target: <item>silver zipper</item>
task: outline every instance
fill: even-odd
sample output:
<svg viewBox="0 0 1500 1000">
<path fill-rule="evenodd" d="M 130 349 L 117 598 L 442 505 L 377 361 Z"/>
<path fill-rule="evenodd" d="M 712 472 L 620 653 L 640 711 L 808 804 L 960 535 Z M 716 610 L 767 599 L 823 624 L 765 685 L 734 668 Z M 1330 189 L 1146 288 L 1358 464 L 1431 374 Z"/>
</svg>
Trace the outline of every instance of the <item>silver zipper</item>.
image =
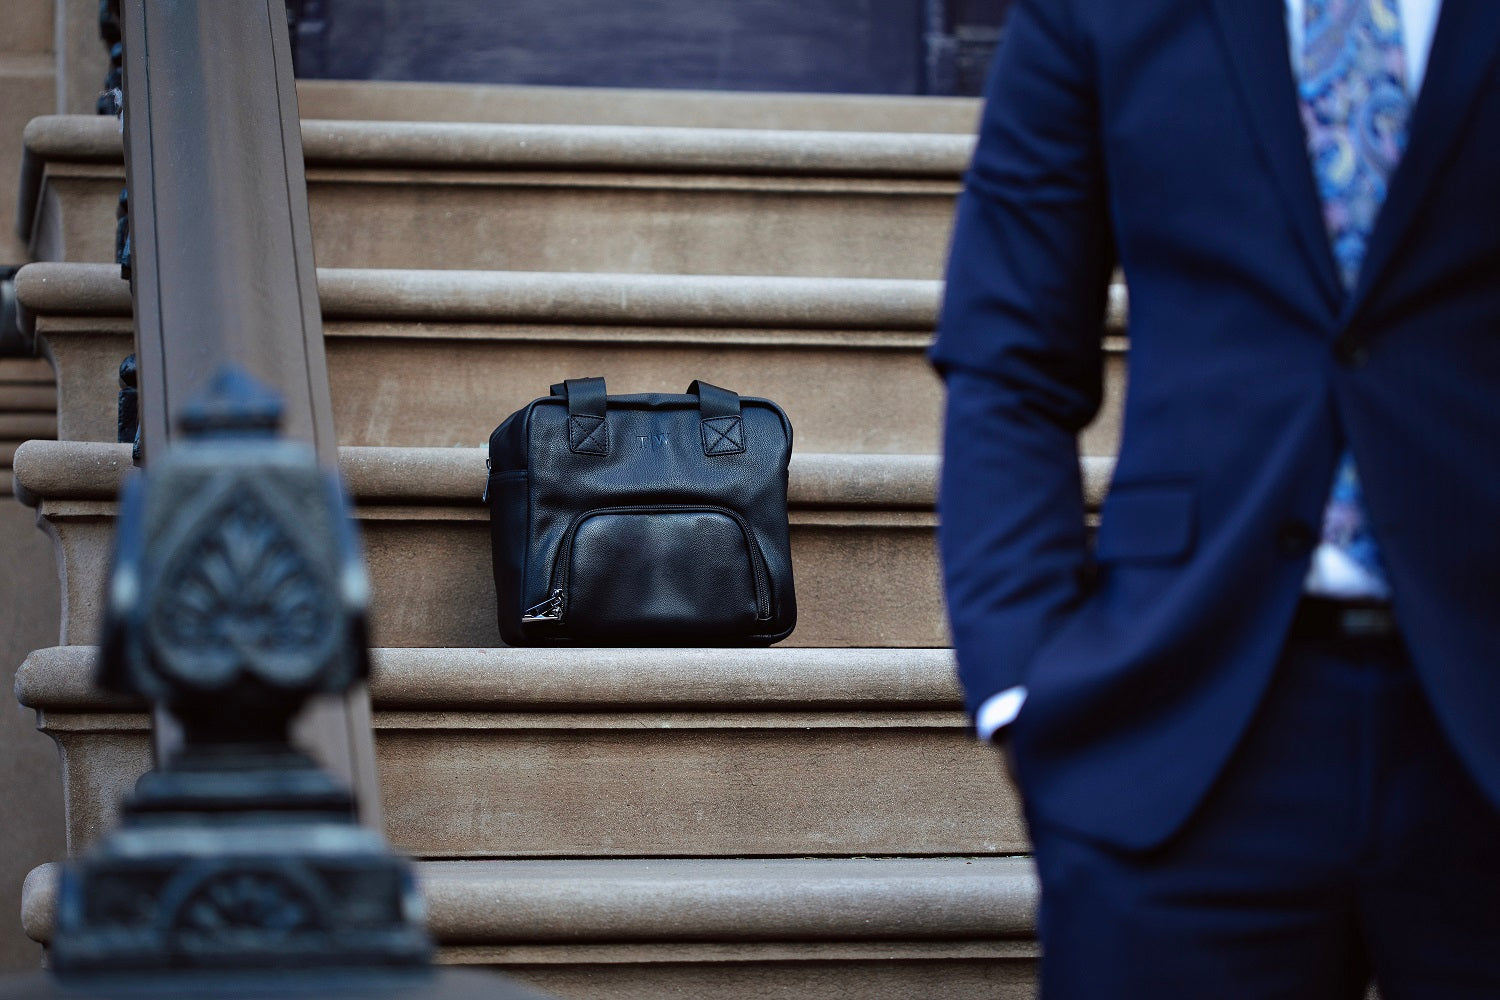
<svg viewBox="0 0 1500 1000">
<path fill-rule="evenodd" d="M 547 600 L 528 609 L 523 613 L 521 620 L 522 624 L 548 622 L 557 622 L 562 620 L 564 603 L 564 593 L 562 589 L 554 589 Z"/>
</svg>

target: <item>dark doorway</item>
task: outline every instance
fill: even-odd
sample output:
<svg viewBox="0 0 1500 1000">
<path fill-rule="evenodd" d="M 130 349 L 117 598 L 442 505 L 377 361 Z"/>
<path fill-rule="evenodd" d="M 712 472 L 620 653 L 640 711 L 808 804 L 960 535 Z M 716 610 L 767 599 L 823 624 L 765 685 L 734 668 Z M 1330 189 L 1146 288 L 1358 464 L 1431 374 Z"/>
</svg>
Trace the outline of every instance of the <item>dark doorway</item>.
<svg viewBox="0 0 1500 1000">
<path fill-rule="evenodd" d="M 884 94 L 978 94 L 1010 0 L 612 0 L 293 0 L 299 75 L 307 78 Z"/>
</svg>

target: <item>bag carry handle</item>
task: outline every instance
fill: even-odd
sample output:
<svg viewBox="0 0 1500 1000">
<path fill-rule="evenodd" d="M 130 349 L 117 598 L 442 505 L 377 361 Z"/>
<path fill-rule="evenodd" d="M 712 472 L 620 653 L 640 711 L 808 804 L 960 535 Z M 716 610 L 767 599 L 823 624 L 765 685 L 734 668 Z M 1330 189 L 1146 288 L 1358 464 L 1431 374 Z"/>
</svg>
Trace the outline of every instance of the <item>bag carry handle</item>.
<svg viewBox="0 0 1500 1000">
<path fill-rule="evenodd" d="M 705 456 L 713 457 L 742 454 L 746 449 L 740 398 L 737 393 L 695 379 L 689 386 L 687 392 L 698 397 L 700 416 L 700 435 Z"/>
<path fill-rule="evenodd" d="M 570 449 L 574 454 L 608 455 L 608 430 L 606 418 L 606 394 L 605 381 L 601 376 L 569 380 L 550 386 L 551 395 L 565 397 L 569 414 L 567 425 Z"/>
<path fill-rule="evenodd" d="M 566 380 L 550 387 L 550 395 L 566 399 L 569 414 L 568 423 L 569 447 L 574 454 L 608 455 L 607 400 L 605 381 L 601 376 Z M 701 441 L 705 456 L 714 457 L 741 454 L 746 451 L 740 396 L 735 392 L 695 379 L 688 387 L 687 393 L 698 397 Z"/>
</svg>

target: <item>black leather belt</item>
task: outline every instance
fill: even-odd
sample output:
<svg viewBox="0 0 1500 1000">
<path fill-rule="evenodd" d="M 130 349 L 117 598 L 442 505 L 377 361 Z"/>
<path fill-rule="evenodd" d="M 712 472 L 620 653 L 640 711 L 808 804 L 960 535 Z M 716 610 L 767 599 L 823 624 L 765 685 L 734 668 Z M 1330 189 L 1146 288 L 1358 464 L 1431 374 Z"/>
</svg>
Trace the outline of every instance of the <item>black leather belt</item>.
<svg viewBox="0 0 1500 1000">
<path fill-rule="evenodd" d="M 1304 597 L 1299 604 L 1292 626 L 1291 636 L 1302 639 L 1322 639 L 1371 640 L 1394 639 L 1399 637 L 1399 630 L 1393 611 L 1388 603 L 1376 601 L 1346 601 L 1317 597 Z"/>
</svg>

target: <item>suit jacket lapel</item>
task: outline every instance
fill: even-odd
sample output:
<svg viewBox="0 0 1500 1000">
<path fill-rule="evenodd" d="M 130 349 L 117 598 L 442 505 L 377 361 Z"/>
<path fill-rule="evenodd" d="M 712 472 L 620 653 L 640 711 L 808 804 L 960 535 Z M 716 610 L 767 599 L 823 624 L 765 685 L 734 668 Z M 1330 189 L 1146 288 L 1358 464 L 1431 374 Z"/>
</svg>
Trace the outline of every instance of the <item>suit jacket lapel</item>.
<svg viewBox="0 0 1500 1000">
<path fill-rule="evenodd" d="M 1323 222 L 1321 204 L 1314 182 L 1291 69 L 1284 3 L 1279 0 L 1209 0 L 1218 20 L 1222 39 L 1254 128 L 1314 272 L 1324 292 L 1331 313 L 1337 312 L 1345 298 Z M 1482 5 L 1496 0 L 1474 0 Z"/>
<path fill-rule="evenodd" d="M 1352 319 L 1391 262 L 1464 127 L 1487 74 L 1500 50 L 1500 13 L 1495 0 L 1444 0 L 1427 65 L 1424 81 L 1411 117 L 1407 148 L 1395 172 L 1369 242 L 1358 283 L 1344 310 L 1344 322 Z"/>
</svg>

